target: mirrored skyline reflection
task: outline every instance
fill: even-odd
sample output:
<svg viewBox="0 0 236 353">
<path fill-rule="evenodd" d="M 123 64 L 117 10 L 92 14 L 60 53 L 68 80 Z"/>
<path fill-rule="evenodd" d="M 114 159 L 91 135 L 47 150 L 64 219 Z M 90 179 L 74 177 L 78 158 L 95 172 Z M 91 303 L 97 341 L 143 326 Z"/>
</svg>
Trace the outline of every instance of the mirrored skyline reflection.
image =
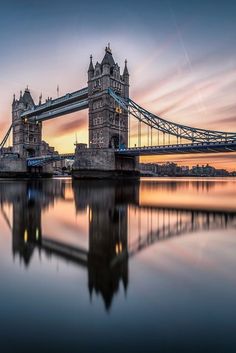
<svg viewBox="0 0 236 353">
<path fill-rule="evenodd" d="M 6 320 L 0 336 L 4 337 L 23 319 L 28 324 L 27 339 L 23 327 L 18 328 L 15 342 L 38 341 L 38 334 L 33 330 L 36 324 L 41 337 L 41 344 L 50 338 L 52 344 L 60 350 L 70 337 L 69 348 L 82 347 L 89 341 L 88 332 L 93 332 L 94 342 L 89 343 L 90 350 L 95 345 L 107 349 L 118 339 L 117 327 L 119 326 L 119 335 L 131 347 L 136 347 L 137 340 L 140 346 L 147 349 L 159 346 L 166 349 L 196 343 L 200 345 L 217 348 L 216 342 L 221 342 L 221 347 L 232 343 L 233 336 L 226 338 L 226 331 L 234 328 L 232 308 L 235 304 L 236 283 L 234 274 L 236 269 L 235 252 L 236 245 L 235 232 L 236 224 L 235 179 L 143 179 L 139 182 L 86 182 L 64 179 L 25 181 L 0 181 L 0 200 L 1 206 L 0 221 L 1 237 L 0 276 L 3 287 L 0 297 L 2 320 Z M 101 326 L 107 333 L 106 344 L 100 334 Z M 142 332 L 146 335 L 146 339 L 140 336 Z M 127 328 L 133 334 L 128 336 Z M 172 342 L 167 341 L 170 334 Z M 203 328 L 208 330 L 208 337 Z"/>
</svg>

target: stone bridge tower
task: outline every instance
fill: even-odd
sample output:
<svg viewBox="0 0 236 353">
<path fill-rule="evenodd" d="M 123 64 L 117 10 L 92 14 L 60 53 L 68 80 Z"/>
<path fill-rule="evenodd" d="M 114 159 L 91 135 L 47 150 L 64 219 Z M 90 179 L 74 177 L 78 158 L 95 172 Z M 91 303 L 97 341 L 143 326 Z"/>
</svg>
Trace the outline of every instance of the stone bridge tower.
<svg viewBox="0 0 236 353">
<path fill-rule="evenodd" d="M 73 178 L 106 178 L 129 177 L 139 177 L 139 167 L 138 158 L 131 155 L 120 155 L 118 149 L 128 147 L 128 130 L 129 126 L 128 119 L 129 119 L 128 112 L 121 108 L 112 97 L 108 94 L 108 88 L 112 88 L 117 94 L 126 99 L 129 98 L 129 74 L 126 60 L 123 72 L 121 75 L 119 65 L 115 62 L 109 45 L 105 50 L 105 54 L 103 60 L 99 63 L 93 64 L 91 56 L 88 71 L 88 94 L 89 116 L 89 149 L 83 144 L 76 144 L 75 159 L 72 172 Z"/>
<path fill-rule="evenodd" d="M 41 123 L 39 123 L 22 119 L 21 117 L 21 113 L 32 108 L 35 106 L 33 99 L 28 88 L 27 88 L 22 96 L 21 92 L 19 100 L 13 99 L 12 108 L 12 114 L 13 136 L 13 152 L 18 153 L 21 158 L 33 157 L 40 155 L 40 149 L 42 138 L 42 128 Z"/>
<path fill-rule="evenodd" d="M 119 65 L 114 61 L 110 47 L 109 45 L 105 50 L 105 54 L 101 63 L 96 63 L 95 68 L 92 61 L 92 55 L 90 58 L 90 63 L 88 71 L 88 84 L 89 106 L 89 148 L 118 148 L 119 145 L 128 146 L 128 113 L 119 107 L 112 97 L 111 98 L 107 92 L 108 88 L 112 88 L 116 93 L 125 98 L 129 98 L 129 75 L 126 61 L 123 73 L 121 76 Z"/>
</svg>

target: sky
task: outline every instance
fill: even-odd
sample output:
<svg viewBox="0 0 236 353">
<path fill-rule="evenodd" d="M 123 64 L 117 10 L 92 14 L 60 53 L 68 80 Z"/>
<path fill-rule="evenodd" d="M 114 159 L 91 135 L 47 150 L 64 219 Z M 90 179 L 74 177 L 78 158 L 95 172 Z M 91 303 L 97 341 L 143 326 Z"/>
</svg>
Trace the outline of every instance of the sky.
<svg viewBox="0 0 236 353">
<path fill-rule="evenodd" d="M 105 45 L 110 42 L 115 61 L 123 68 L 126 58 L 130 75 L 130 97 L 140 105 L 152 112 L 172 121 L 202 128 L 227 131 L 236 131 L 236 1 L 204 1 L 178 0 L 114 1 L 47 0 L 0 0 L 0 140 L 11 123 L 11 106 L 13 93 L 17 96 L 28 85 L 36 104 L 41 93 L 44 100 L 49 96 L 54 98 L 57 94 L 57 84 L 61 95 L 87 86 L 87 71 L 91 53 L 95 62 L 103 59 Z M 73 152 L 76 133 L 79 142 L 88 142 L 87 110 L 43 123 L 43 138 L 61 152 Z M 206 156 L 168 156 L 168 160 L 176 160 L 180 164 L 209 163 L 232 170 L 236 168 L 236 154 Z M 163 157 L 147 157 L 146 161 L 164 161 Z"/>
</svg>

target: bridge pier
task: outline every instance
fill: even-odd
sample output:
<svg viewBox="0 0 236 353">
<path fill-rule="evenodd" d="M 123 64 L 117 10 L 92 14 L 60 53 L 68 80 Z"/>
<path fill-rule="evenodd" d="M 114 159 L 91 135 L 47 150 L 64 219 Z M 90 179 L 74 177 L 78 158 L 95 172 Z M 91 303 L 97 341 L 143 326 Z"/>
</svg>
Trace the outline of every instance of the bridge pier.
<svg viewBox="0 0 236 353">
<path fill-rule="evenodd" d="M 28 167 L 27 170 L 27 174 L 30 175 L 28 176 L 33 178 L 52 177 L 53 175 L 53 168 L 51 164 L 46 165 L 32 167 Z"/>
<path fill-rule="evenodd" d="M 50 165 L 46 165 L 42 167 L 27 167 L 27 162 L 26 158 L 12 158 L 1 156 L 0 157 L 0 178 L 35 178 L 48 177 L 52 177 L 53 173 L 52 166 Z"/>
<path fill-rule="evenodd" d="M 127 177 L 132 178 L 136 178 L 140 175 L 138 167 L 139 167 L 138 158 L 133 156 L 127 156 L 117 155 L 113 149 L 107 148 L 87 148 L 77 143 L 75 154 L 75 161 L 73 165 L 72 174 L 73 178 L 78 179 L 97 179 L 110 178 L 108 179 Z"/>
<path fill-rule="evenodd" d="M 25 174 L 26 172 L 27 174 L 27 168 L 26 159 L 22 158 L 9 158 L 2 156 L 0 156 L 0 177 L 5 178 L 10 177 L 14 178 Z"/>
</svg>

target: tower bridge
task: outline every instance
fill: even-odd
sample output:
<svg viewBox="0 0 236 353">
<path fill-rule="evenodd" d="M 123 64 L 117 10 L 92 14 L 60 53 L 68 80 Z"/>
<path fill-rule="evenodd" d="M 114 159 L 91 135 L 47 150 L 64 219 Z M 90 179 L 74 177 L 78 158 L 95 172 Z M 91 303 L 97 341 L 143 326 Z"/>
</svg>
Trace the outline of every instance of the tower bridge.
<svg viewBox="0 0 236 353">
<path fill-rule="evenodd" d="M 17 100 L 14 95 L 12 106 L 12 123 L 6 135 L 0 144 L 0 172 L 6 170 L 10 164 L 13 171 L 30 171 L 35 167 L 44 169 L 52 162 L 64 157 L 48 153 L 42 147 L 42 125 L 43 121 L 88 109 L 88 147 L 84 144 L 77 144 L 74 155 L 69 158 L 74 158 L 73 173 L 74 178 L 100 177 L 139 176 L 139 156 L 155 155 L 209 153 L 227 153 L 236 151 L 236 133 L 208 130 L 175 123 L 151 113 L 132 100 L 129 95 L 129 73 L 126 60 L 122 74 L 119 65 L 115 62 L 109 45 L 105 50 L 105 54 L 101 62 L 94 65 L 91 55 L 88 70 L 88 86 L 54 99 L 50 98 L 44 103 L 35 104 L 28 88 Z M 4 157 L 4 147 L 12 131 L 13 145 L 11 151 L 20 160 L 12 162 Z M 131 137 L 135 127 L 133 122 L 136 122 L 137 130 L 137 140 L 135 144 Z"/>
</svg>

